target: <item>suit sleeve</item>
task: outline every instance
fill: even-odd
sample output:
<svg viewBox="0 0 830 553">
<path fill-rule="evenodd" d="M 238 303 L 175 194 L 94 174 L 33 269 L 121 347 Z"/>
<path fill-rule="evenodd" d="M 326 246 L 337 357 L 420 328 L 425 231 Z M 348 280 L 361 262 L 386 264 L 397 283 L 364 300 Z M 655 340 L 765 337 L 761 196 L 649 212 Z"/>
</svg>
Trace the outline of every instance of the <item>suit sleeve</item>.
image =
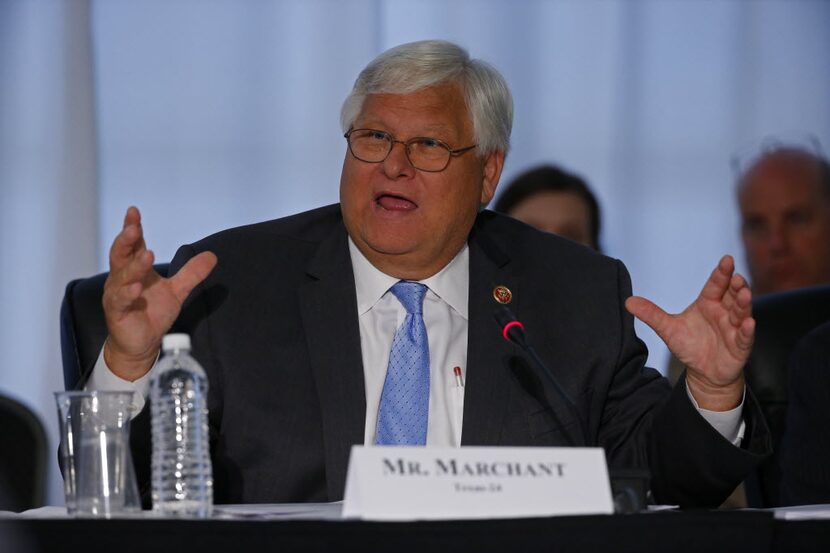
<svg viewBox="0 0 830 553">
<path fill-rule="evenodd" d="M 742 447 L 735 447 L 719 434 L 697 411 L 687 396 L 684 379 L 671 391 L 668 382 L 652 369 L 645 367 L 647 351 L 643 343 L 635 335 L 633 318 L 624 307 L 624 302 L 631 294 L 630 278 L 624 266 L 618 262 L 618 308 L 620 323 L 620 346 L 614 373 L 609 384 L 599 430 L 599 442 L 606 450 L 610 467 L 648 467 L 651 473 L 651 488 L 656 502 L 664 504 L 677 504 L 683 507 L 717 507 L 771 450 L 769 433 L 756 401 L 748 390 L 743 416 L 747 426 Z"/>
</svg>

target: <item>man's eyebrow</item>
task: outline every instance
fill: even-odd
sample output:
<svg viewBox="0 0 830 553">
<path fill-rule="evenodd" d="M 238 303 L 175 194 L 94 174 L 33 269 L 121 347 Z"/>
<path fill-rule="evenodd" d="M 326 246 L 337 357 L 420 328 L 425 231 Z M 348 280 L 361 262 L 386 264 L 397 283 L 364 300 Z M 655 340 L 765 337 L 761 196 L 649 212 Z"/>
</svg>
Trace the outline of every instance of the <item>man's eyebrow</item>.
<svg viewBox="0 0 830 553">
<path fill-rule="evenodd" d="M 419 131 L 411 136 L 428 136 L 433 133 L 440 134 L 446 133 L 450 134 L 454 132 L 455 128 L 451 125 L 443 123 L 431 123 L 423 126 L 420 131 Z M 354 128 L 365 128 L 389 131 L 389 126 L 378 120 L 369 119 L 360 122 L 359 127 Z"/>
<path fill-rule="evenodd" d="M 440 123 L 433 124 L 429 124 L 422 127 L 428 131 L 439 131 L 444 132 L 442 131 L 450 132 L 454 130 L 454 127 L 446 124 Z"/>
</svg>

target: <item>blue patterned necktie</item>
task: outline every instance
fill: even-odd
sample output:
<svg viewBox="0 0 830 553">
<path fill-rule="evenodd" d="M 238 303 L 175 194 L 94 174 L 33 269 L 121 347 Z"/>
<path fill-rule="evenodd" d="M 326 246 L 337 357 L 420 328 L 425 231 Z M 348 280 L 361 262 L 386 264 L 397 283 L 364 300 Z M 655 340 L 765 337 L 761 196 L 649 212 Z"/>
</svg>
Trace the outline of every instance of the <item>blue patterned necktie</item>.
<svg viewBox="0 0 830 553">
<path fill-rule="evenodd" d="M 423 301 L 427 290 L 426 286 L 416 282 L 400 281 L 390 289 L 406 310 L 407 315 L 393 339 L 379 410 L 376 439 L 377 445 L 426 445 L 429 402 L 429 351 L 427 334 L 422 315 Z"/>
</svg>

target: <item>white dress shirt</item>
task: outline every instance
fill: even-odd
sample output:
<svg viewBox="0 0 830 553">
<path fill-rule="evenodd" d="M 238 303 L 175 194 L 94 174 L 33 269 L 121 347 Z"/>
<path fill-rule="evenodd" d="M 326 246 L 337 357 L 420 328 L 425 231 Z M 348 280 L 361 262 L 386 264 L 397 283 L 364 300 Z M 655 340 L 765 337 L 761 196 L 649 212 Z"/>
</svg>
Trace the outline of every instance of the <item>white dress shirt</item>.
<svg viewBox="0 0 830 553">
<path fill-rule="evenodd" d="M 462 382 L 466 382 L 468 329 L 469 250 L 466 245 L 452 261 L 435 275 L 420 282 L 429 288 L 424 300 L 423 316 L 428 335 L 430 360 L 430 389 L 427 446 L 460 446 L 463 420 L 464 387 L 457 380 L 452 369 L 460 367 Z M 370 263 L 349 238 L 349 247 L 355 282 L 366 400 L 364 443 L 371 446 L 375 440 L 378 412 L 392 342 L 397 329 L 402 324 L 406 314 L 404 307 L 389 290 L 399 280 L 381 272 Z M 149 392 L 149 384 L 156 365 L 144 376 L 133 382 L 124 380 L 113 374 L 106 365 L 102 349 L 85 389 L 134 391 L 134 413 L 138 413 L 144 405 Z M 732 411 L 718 412 L 701 409 L 687 388 L 688 398 L 701 415 L 726 439 L 738 446 L 744 435 L 745 423 L 742 419 L 743 402 Z"/>
<path fill-rule="evenodd" d="M 458 385 L 453 369 L 460 366 L 462 383 L 466 378 L 468 315 L 469 251 L 466 244 L 452 261 L 439 272 L 431 277 L 421 281 L 428 289 L 424 299 L 423 316 L 428 337 L 430 365 L 430 386 L 428 424 L 426 444 L 436 446 L 460 446 L 463 417 L 464 388 Z M 375 442 L 378 413 L 393 338 L 406 316 L 406 310 L 390 289 L 399 279 L 386 275 L 373 266 L 349 238 L 349 245 L 355 281 L 367 408 L 364 439 L 366 446 Z"/>
</svg>

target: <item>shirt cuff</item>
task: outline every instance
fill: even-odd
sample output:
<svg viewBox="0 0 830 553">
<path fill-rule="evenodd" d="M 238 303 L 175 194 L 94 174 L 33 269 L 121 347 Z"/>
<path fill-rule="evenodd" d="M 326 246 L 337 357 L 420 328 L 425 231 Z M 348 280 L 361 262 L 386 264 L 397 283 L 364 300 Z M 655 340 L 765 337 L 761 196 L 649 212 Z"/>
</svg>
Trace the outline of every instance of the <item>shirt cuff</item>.
<svg viewBox="0 0 830 553">
<path fill-rule="evenodd" d="M 132 405 L 132 416 L 135 417 L 143 408 L 149 393 L 150 381 L 158 361 L 158 357 L 147 374 L 132 382 L 121 378 L 112 372 L 105 362 L 103 346 L 84 389 L 88 391 L 96 390 L 103 391 L 134 391 Z"/>
<path fill-rule="evenodd" d="M 746 387 L 744 390 L 741 402 L 736 408 L 728 411 L 712 411 L 701 408 L 687 387 L 686 391 L 691 402 L 701 415 L 718 433 L 735 446 L 740 446 L 745 432 L 746 424 L 742 417 L 742 411 L 745 399 Z"/>
</svg>

